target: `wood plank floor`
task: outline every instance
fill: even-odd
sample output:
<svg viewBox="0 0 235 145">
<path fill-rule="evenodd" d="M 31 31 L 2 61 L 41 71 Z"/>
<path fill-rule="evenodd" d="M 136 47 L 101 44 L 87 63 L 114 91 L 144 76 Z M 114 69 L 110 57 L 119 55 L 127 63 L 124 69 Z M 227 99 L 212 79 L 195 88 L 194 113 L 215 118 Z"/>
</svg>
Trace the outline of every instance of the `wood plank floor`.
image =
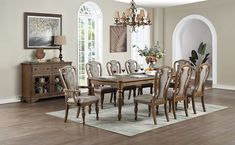
<svg viewBox="0 0 235 145">
<path fill-rule="evenodd" d="M 128 145 L 132 144 L 137 145 L 235 145 L 235 91 L 222 90 L 216 89 L 206 90 L 206 103 L 209 103 L 227 106 L 230 108 L 182 122 L 157 129 L 141 134 L 132 137 L 128 137 L 92 127 L 82 125 L 70 121 L 66 123 L 61 119 L 46 115 L 44 114 L 47 112 L 60 110 L 64 108 L 63 98 L 44 100 L 34 104 L 18 103 L 0 105 L 0 145 Z"/>
</svg>

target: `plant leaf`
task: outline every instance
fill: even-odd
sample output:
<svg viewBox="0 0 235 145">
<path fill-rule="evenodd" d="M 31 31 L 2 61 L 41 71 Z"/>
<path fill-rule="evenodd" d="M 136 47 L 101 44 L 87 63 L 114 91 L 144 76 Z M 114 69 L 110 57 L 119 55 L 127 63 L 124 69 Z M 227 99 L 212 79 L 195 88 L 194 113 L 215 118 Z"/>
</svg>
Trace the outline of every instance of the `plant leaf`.
<svg viewBox="0 0 235 145">
<path fill-rule="evenodd" d="M 191 53 L 193 59 L 197 60 L 198 58 L 197 52 L 194 50 L 192 50 Z"/>
<path fill-rule="evenodd" d="M 196 66 L 196 59 L 192 57 L 189 57 L 189 58 L 192 63 L 192 64 Z"/>
<path fill-rule="evenodd" d="M 209 58 L 209 54 L 210 55 L 208 52 L 205 56 L 204 60 L 203 58 L 202 64 L 206 62 Z"/>
<path fill-rule="evenodd" d="M 200 55 L 202 52 L 203 46 L 203 42 L 201 42 L 197 51 Z"/>
</svg>

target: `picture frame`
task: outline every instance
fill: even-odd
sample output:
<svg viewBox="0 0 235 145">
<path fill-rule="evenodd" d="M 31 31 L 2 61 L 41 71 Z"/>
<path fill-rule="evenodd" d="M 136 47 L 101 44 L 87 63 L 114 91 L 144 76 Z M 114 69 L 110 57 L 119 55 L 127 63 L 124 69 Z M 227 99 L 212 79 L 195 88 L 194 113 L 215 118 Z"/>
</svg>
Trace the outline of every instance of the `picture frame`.
<svg viewBox="0 0 235 145">
<path fill-rule="evenodd" d="M 123 26 L 110 26 L 110 53 L 125 52 L 127 52 L 127 27 Z"/>
<path fill-rule="evenodd" d="M 58 49 L 61 47 L 53 45 L 53 36 L 63 35 L 62 34 L 62 15 L 60 14 L 37 13 L 26 12 L 24 14 L 24 45 L 25 49 L 35 49 L 39 48 L 50 49 Z"/>
</svg>

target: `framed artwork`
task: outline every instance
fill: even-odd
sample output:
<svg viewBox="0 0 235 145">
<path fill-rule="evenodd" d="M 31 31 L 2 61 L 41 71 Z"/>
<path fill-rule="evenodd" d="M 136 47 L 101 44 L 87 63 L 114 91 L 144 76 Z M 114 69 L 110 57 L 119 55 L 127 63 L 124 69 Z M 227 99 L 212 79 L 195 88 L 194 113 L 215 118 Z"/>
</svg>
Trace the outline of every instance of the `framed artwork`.
<svg viewBox="0 0 235 145">
<path fill-rule="evenodd" d="M 26 49 L 34 49 L 38 48 L 51 49 L 57 49 L 61 46 L 54 46 L 53 43 L 53 36 L 60 35 L 62 35 L 62 15 L 58 14 L 35 13 L 33 13 L 25 12 L 24 15 L 24 45 Z"/>
<path fill-rule="evenodd" d="M 122 52 L 127 52 L 127 27 L 121 26 L 110 26 L 110 51 L 111 53 Z"/>
</svg>

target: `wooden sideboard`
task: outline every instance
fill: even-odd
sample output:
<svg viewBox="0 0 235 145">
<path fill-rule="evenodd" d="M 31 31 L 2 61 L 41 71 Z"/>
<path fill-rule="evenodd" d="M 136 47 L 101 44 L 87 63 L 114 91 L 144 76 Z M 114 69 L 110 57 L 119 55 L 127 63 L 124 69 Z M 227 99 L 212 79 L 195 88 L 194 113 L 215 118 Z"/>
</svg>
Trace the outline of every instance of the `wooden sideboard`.
<svg viewBox="0 0 235 145">
<path fill-rule="evenodd" d="M 67 65 L 71 65 L 73 63 L 71 62 L 55 62 L 37 63 L 29 62 L 27 63 L 22 63 L 22 101 L 25 101 L 29 103 L 33 103 L 41 99 L 54 97 L 63 96 L 63 87 L 60 78 L 58 69 L 63 67 Z"/>
</svg>

